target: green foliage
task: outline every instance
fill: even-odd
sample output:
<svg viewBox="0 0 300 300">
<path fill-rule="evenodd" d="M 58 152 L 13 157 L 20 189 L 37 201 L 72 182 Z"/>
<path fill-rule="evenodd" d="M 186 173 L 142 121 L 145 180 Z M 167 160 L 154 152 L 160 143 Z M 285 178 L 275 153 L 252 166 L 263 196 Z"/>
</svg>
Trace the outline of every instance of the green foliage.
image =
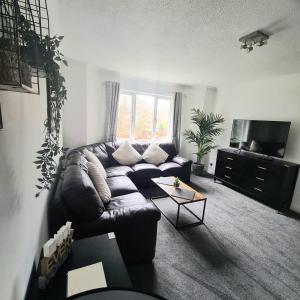
<svg viewBox="0 0 300 300">
<path fill-rule="evenodd" d="M 59 156 L 63 158 L 66 150 L 60 146 L 61 110 L 67 98 L 67 93 L 65 85 L 65 80 L 61 73 L 61 63 L 67 66 L 67 62 L 59 49 L 63 36 L 48 36 L 42 37 L 35 32 L 32 28 L 31 22 L 27 20 L 25 16 L 21 14 L 20 8 L 16 1 L 16 10 L 19 17 L 17 27 L 20 41 L 22 42 L 20 48 L 21 60 L 27 63 L 33 67 L 39 68 L 45 71 L 46 75 L 47 101 L 47 118 L 44 123 L 45 127 L 45 139 L 37 153 L 36 161 L 34 161 L 36 168 L 40 170 L 41 174 L 38 179 L 36 198 L 45 189 L 49 190 L 55 179 L 57 167 L 56 158 Z"/>
<path fill-rule="evenodd" d="M 179 177 L 176 177 L 174 181 L 174 186 L 179 186 L 180 185 L 180 181 Z"/>
<path fill-rule="evenodd" d="M 208 115 L 204 112 L 194 108 L 192 111 L 191 117 L 192 123 L 197 126 L 196 132 L 189 129 L 184 131 L 184 136 L 189 143 L 194 143 L 197 147 L 197 152 L 193 154 L 195 154 L 197 158 L 197 163 L 200 164 L 202 159 L 204 155 L 208 154 L 212 149 L 216 148 L 215 142 L 215 138 L 224 130 L 218 126 L 225 122 L 223 115 L 210 113 Z"/>
<path fill-rule="evenodd" d="M 67 97 L 67 93 L 65 85 L 65 80 L 60 71 L 61 63 L 67 66 L 67 62 L 64 57 L 64 56 L 59 50 L 59 46 L 64 36 L 55 36 L 53 37 L 47 36 L 38 43 L 39 53 L 41 58 L 42 66 L 46 74 L 47 96 L 47 118 L 44 123 L 46 131 L 45 136 L 45 140 L 41 147 L 41 150 L 37 151 L 37 159 L 35 162 L 37 169 L 40 169 L 42 175 L 38 178 L 39 184 L 36 186 L 39 191 L 36 195 L 37 198 L 40 195 L 41 191 L 45 189 L 49 190 L 55 179 L 57 167 L 56 158 L 58 156 L 64 157 L 65 149 L 60 146 L 61 111 Z"/>
</svg>

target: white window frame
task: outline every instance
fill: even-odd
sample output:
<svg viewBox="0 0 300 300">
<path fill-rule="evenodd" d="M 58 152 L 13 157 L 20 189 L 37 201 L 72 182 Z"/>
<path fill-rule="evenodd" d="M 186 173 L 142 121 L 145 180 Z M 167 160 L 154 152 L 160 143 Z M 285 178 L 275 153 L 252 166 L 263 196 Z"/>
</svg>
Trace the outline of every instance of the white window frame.
<svg viewBox="0 0 300 300">
<path fill-rule="evenodd" d="M 129 141 L 142 143 L 151 141 L 152 142 L 171 142 L 172 138 L 173 121 L 174 107 L 174 96 L 169 94 L 170 95 L 166 95 L 151 93 L 143 92 L 121 89 L 119 94 L 129 95 L 132 97 L 131 110 L 131 119 L 130 138 L 117 138 L 118 141 L 125 140 L 129 140 Z M 154 97 L 154 107 L 152 125 L 152 133 L 151 140 L 135 140 L 135 132 L 136 110 L 136 101 L 137 95 L 141 95 L 150 96 Z M 170 101 L 169 122 L 168 135 L 169 137 L 165 139 L 155 139 L 155 132 L 157 119 L 157 115 L 158 99 L 164 99 Z"/>
</svg>

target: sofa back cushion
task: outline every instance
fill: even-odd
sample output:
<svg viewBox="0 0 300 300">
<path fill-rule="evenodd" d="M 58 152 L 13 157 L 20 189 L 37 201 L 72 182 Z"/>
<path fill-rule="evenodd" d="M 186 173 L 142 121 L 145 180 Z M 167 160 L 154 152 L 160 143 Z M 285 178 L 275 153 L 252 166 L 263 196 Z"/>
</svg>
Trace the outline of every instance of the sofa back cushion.
<svg viewBox="0 0 300 300">
<path fill-rule="evenodd" d="M 122 142 L 107 142 L 105 143 L 97 143 L 81 147 L 74 149 L 69 152 L 67 160 L 71 160 L 72 161 L 66 164 L 79 164 L 83 165 L 86 164 L 86 160 L 82 154 L 84 149 L 87 149 L 95 154 L 102 164 L 104 168 L 121 165 L 113 158 L 112 153 L 116 151 Z M 172 160 L 177 154 L 176 148 L 175 148 L 174 144 L 169 142 L 170 143 L 159 143 L 160 148 L 164 150 L 168 155 L 166 162 L 172 161 Z M 141 142 L 143 143 L 130 143 L 135 150 L 142 156 L 145 150 L 149 147 L 150 143 Z M 145 163 L 142 159 L 139 163 Z M 75 162 L 77 158 L 77 163 Z"/>
<path fill-rule="evenodd" d="M 111 166 L 111 159 L 108 152 L 107 151 L 106 144 L 104 143 L 96 143 L 94 144 L 82 146 L 71 150 L 70 151 L 67 158 L 69 159 L 69 157 L 74 155 L 74 153 L 79 153 L 78 159 L 79 157 L 80 159 L 80 155 L 84 157 L 82 154 L 83 154 L 84 149 L 86 149 L 93 153 L 99 160 L 105 169 L 106 168 L 110 166 Z"/>
<path fill-rule="evenodd" d="M 58 229 L 68 221 L 75 221 L 67 208 L 62 200 L 61 193 L 62 189 L 63 177 L 63 173 L 59 173 L 59 178 L 56 183 L 54 187 L 54 193 L 53 197 L 50 196 L 51 200 L 48 209 L 49 209 L 48 213 L 49 231 L 50 235 L 52 235 L 58 231 Z"/>
<path fill-rule="evenodd" d="M 82 153 L 78 151 L 72 150 L 68 155 L 67 157 L 63 163 L 63 167 L 65 168 L 69 166 L 74 165 L 81 166 L 81 168 L 87 172 L 87 160 Z"/>
<path fill-rule="evenodd" d="M 166 162 L 172 161 L 172 160 L 177 154 L 177 152 L 174 144 L 170 142 L 166 143 L 160 143 L 158 144 L 161 149 L 165 151 L 168 155 Z M 111 166 L 114 166 L 121 165 L 112 157 L 112 153 L 120 146 L 121 142 L 117 142 L 113 143 L 114 142 L 107 142 L 109 143 L 105 143 L 107 150 L 108 155 L 110 159 Z M 143 142 L 141 143 L 131 143 L 131 146 L 141 155 L 143 155 L 147 148 L 149 147 L 150 143 L 147 143 Z M 137 163 L 143 163 L 146 161 L 142 160 Z"/>
<path fill-rule="evenodd" d="M 174 144 L 172 143 L 160 143 L 159 145 L 161 149 L 163 149 L 168 155 L 167 162 L 172 161 L 172 160 L 177 154 L 177 152 Z"/>
<path fill-rule="evenodd" d="M 72 216 L 76 221 L 90 221 L 98 219 L 104 210 L 104 206 L 90 178 L 85 170 L 81 166 L 75 165 L 70 165 L 65 169 L 64 174 L 63 180 L 61 188 L 61 194 L 62 200 Z"/>
</svg>

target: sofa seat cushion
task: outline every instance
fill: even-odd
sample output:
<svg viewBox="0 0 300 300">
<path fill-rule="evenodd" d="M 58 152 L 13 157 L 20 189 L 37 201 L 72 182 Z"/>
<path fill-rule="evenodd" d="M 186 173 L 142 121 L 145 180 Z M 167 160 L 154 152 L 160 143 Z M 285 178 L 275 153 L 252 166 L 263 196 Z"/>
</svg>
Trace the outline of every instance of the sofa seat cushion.
<svg viewBox="0 0 300 300">
<path fill-rule="evenodd" d="M 119 176 L 115 177 L 111 177 L 107 178 L 107 183 L 110 189 L 112 196 L 113 197 L 117 197 L 117 196 L 131 193 L 138 192 L 138 190 L 134 183 L 126 176 Z"/>
<path fill-rule="evenodd" d="M 124 195 L 122 195 L 112 198 L 110 202 L 106 204 L 106 209 L 109 210 L 116 210 L 125 207 L 127 207 L 139 205 L 146 205 L 148 202 L 142 194 L 138 192 L 133 192 L 135 193 L 131 193 Z"/>
<path fill-rule="evenodd" d="M 106 171 L 107 177 L 126 176 L 128 175 L 128 174 L 133 172 L 132 168 L 131 168 L 128 166 L 112 166 L 114 167 L 110 167 L 106 168 Z"/>
<path fill-rule="evenodd" d="M 133 172 L 134 170 L 133 174 L 129 174 L 135 178 L 142 179 L 146 179 L 160 177 L 162 174 L 161 170 L 156 166 L 152 164 L 146 163 L 140 163 L 133 166 L 132 165 Z"/>
<path fill-rule="evenodd" d="M 179 176 L 182 172 L 182 166 L 174 162 L 168 162 L 160 165 L 159 168 L 162 172 L 163 176 Z"/>
</svg>

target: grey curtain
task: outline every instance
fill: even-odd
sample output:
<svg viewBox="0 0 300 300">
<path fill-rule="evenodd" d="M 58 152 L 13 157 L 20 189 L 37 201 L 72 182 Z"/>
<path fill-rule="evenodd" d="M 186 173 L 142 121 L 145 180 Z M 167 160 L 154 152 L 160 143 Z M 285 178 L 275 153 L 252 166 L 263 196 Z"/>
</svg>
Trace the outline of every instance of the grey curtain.
<svg viewBox="0 0 300 300">
<path fill-rule="evenodd" d="M 105 83 L 106 99 L 106 117 L 105 128 L 106 126 L 105 135 L 105 140 L 108 141 L 116 141 L 117 121 L 118 105 L 119 101 L 120 83 L 118 82 L 106 81 Z"/>
<path fill-rule="evenodd" d="M 181 121 L 182 101 L 182 94 L 181 92 L 177 92 L 175 93 L 174 106 L 173 125 L 173 134 L 172 141 L 174 144 L 177 150 L 178 152 L 179 150 L 180 145 L 181 127 Z"/>
</svg>

